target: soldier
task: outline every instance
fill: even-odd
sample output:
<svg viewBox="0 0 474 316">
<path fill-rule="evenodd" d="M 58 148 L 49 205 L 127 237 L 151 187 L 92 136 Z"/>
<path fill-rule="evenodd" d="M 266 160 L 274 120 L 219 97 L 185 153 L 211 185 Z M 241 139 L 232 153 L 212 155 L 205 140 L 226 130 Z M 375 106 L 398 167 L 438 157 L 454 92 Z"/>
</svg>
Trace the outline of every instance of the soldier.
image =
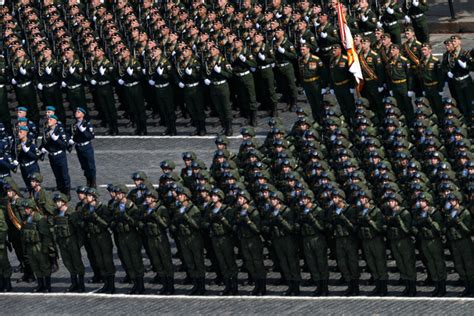
<svg viewBox="0 0 474 316">
<path fill-rule="evenodd" d="M 404 16 L 402 9 L 397 0 L 385 0 L 383 4 L 380 7 L 381 12 L 380 21 L 382 25 L 378 26 L 383 26 L 385 33 L 390 34 L 393 43 L 399 45 L 401 44 L 401 29 L 398 20 L 402 19 Z"/>
<path fill-rule="evenodd" d="M 12 290 L 11 280 L 12 270 L 8 257 L 8 246 L 9 240 L 7 240 L 8 232 L 9 228 L 7 223 L 6 212 L 2 209 L 0 209 L 0 292 L 11 292 Z M 3 193 L 6 193 L 6 189 L 2 188 Z"/>
<path fill-rule="evenodd" d="M 428 99 L 430 104 L 439 120 L 443 118 L 442 104 L 443 86 L 444 86 L 443 77 L 441 66 L 439 59 L 432 54 L 432 49 L 431 45 L 423 42 L 421 50 L 423 56 L 419 65 L 418 71 L 419 71 L 422 82 L 423 95 Z"/>
<path fill-rule="evenodd" d="M 87 109 L 84 86 L 84 67 L 77 57 L 76 57 L 73 49 L 69 47 L 65 49 L 63 53 L 64 61 L 62 65 L 62 80 L 61 85 L 66 91 L 66 97 L 69 104 L 71 110 L 74 111 L 79 107 Z"/>
<path fill-rule="evenodd" d="M 11 117 L 10 112 L 8 107 L 7 90 L 6 84 L 8 84 L 8 72 L 5 58 L 3 54 L 0 54 L 0 120 L 5 126 L 8 131 L 12 131 Z"/>
<path fill-rule="evenodd" d="M 156 105 L 161 108 L 160 112 L 165 117 L 161 118 L 165 121 L 166 129 L 163 135 L 173 136 L 177 135 L 176 124 L 176 119 L 173 89 L 170 82 L 172 75 L 172 66 L 170 62 L 166 57 L 162 55 L 162 50 L 158 47 L 154 47 L 151 51 L 151 59 L 147 66 L 149 66 L 145 69 L 148 79 L 148 83 L 153 87 Z"/>
<path fill-rule="evenodd" d="M 377 25 L 378 18 L 376 13 L 374 13 L 370 7 L 370 4 L 368 0 L 358 0 L 358 7 L 356 12 L 357 22 L 358 27 L 359 25 L 359 30 L 362 34 L 362 36 L 369 39 L 369 42 L 373 42 L 375 39 L 375 32 Z"/>
<path fill-rule="evenodd" d="M 474 296 L 474 271 L 469 267 L 472 267 L 474 263 L 473 247 L 471 237 L 472 227 L 471 213 L 460 204 L 461 198 L 459 193 L 450 193 L 447 197 L 444 207 L 446 223 L 446 233 L 451 253 L 452 252 L 455 270 L 459 274 L 460 280 L 464 283 L 465 289 L 460 295 L 461 297 Z"/>
<path fill-rule="evenodd" d="M 52 237 L 45 217 L 38 212 L 34 201 L 25 198 L 22 203 L 22 207 L 24 208 L 26 219 L 22 228 L 22 239 L 25 246 L 25 252 L 37 281 L 38 286 L 32 292 L 42 292 L 46 293 L 51 292 L 51 268 L 48 256 L 50 242 L 51 244 Z"/>
<path fill-rule="evenodd" d="M 238 103 L 241 107 L 241 111 L 249 117 L 248 124 L 252 126 L 257 126 L 257 112 L 258 106 L 256 96 L 254 77 L 252 69 L 256 69 L 257 65 L 253 55 L 251 53 L 250 49 L 246 46 L 241 38 L 235 38 L 233 41 L 233 47 L 230 60 L 234 76 L 235 87 Z"/>
<path fill-rule="evenodd" d="M 116 192 L 116 203 L 113 210 L 110 226 L 117 234 L 118 247 L 121 249 L 122 255 L 120 259 L 123 260 L 123 267 L 127 270 L 127 274 L 133 282 L 134 285 L 128 294 L 143 294 L 145 291 L 143 279 L 144 269 L 141 253 L 142 246 L 140 237 L 137 230 L 138 226 L 138 208 L 127 196 L 127 192 L 129 191 L 125 185 L 117 185 L 115 190 Z"/>
<path fill-rule="evenodd" d="M 11 83 L 14 87 L 16 98 L 20 106 L 27 108 L 30 113 L 30 117 L 36 125 L 39 125 L 39 121 L 40 117 L 37 102 L 35 87 L 32 83 L 34 75 L 34 64 L 26 57 L 26 53 L 23 48 L 19 47 L 15 52 L 15 61 L 12 66 L 11 73 Z"/>
<path fill-rule="evenodd" d="M 91 85 L 94 87 L 93 92 L 95 95 L 95 99 L 98 104 L 99 109 L 104 113 L 105 119 L 108 126 L 107 134 L 113 136 L 118 135 L 117 111 L 115 105 L 115 101 L 113 87 L 113 83 L 115 80 L 116 74 L 114 66 L 111 61 L 106 58 L 103 49 L 97 47 L 94 51 L 94 57 L 90 63 L 89 72 L 87 77 Z"/>
<path fill-rule="evenodd" d="M 93 128 L 91 123 L 85 119 L 86 111 L 84 108 L 78 107 L 75 112 L 75 116 L 76 122 L 71 126 L 72 136 L 68 143 L 72 146 L 75 145 L 77 156 L 87 181 L 87 187 L 94 188 L 96 187 L 96 170 L 94 152 L 92 141 L 95 137 Z"/>
<path fill-rule="evenodd" d="M 70 197 L 70 181 L 66 151 L 68 143 L 67 137 L 63 127 L 58 124 L 58 117 L 55 115 L 51 115 L 47 121 L 47 129 L 45 129 L 41 147 L 41 152 L 48 155 L 50 165 L 56 180 L 56 186 L 59 191 Z"/>
<path fill-rule="evenodd" d="M 411 73 L 414 77 L 415 80 L 412 80 L 413 90 L 417 97 L 421 97 L 421 90 L 422 88 L 420 84 L 420 73 L 417 71 L 420 64 L 420 60 L 422 56 L 421 47 L 422 44 L 416 39 L 413 27 L 405 27 L 404 33 L 406 40 L 401 47 L 403 56 L 406 57 L 410 64 Z"/>
<path fill-rule="evenodd" d="M 66 124 L 66 115 L 63 104 L 62 95 L 59 83 L 61 77 L 60 74 L 60 66 L 54 58 L 52 54 L 52 50 L 47 46 L 42 52 L 41 57 L 38 61 L 37 66 L 37 72 L 36 76 L 38 93 L 40 94 L 43 104 L 49 106 L 49 105 L 53 106 L 58 110 L 57 115 L 62 123 Z"/>
<path fill-rule="evenodd" d="M 404 18 L 406 23 L 412 23 L 416 36 L 422 43 L 428 43 L 430 39 L 429 34 L 427 20 L 425 13 L 429 9 L 427 0 L 412 0 L 411 3 L 407 1 L 406 6 L 408 6 L 408 9 Z"/>
<path fill-rule="evenodd" d="M 200 80 L 202 75 L 201 70 L 201 66 L 200 64 L 193 55 L 191 48 L 186 45 L 182 50 L 181 54 L 176 64 L 178 87 L 184 91 L 183 95 L 186 108 L 191 116 L 192 122 L 196 129 L 193 135 L 203 136 L 207 133 L 205 123 L 205 115 L 203 103 L 203 97 L 200 85 Z"/>
<path fill-rule="evenodd" d="M 337 31 L 328 20 L 328 14 L 324 12 L 320 12 L 318 15 L 318 24 L 316 33 L 317 37 L 317 41 L 319 49 L 318 53 L 324 65 L 329 65 L 332 57 L 332 49 L 333 45 L 340 42 L 339 36 Z M 326 75 L 329 79 L 329 67 L 325 68 L 327 73 Z"/>
<path fill-rule="evenodd" d="M 210 96 L 212 102 L 217 111 L 226 136 L 232 136 L 233 133 L 232 128 L 232 114 L 230 104 L 230 94 L 228 80 L 232 75 L 232 67 L 220 53 L 219 49 L 215 44 L 211 44 L 210 49 L 210 56 L 204 63 L 204 81 L 205 85 L 209 86 Z"/>
<path fill-rule="evenodd" d="M 342 54 L 342 49 L 340 44 L 335 44 L 332 48 L 332 57 L 329 65 L 331 84 L 331 89 L 334 89 L 334 93 L 338 101 L 342 113 L 348 122 L 349 122 L 354 113 L 354 100 L 353 96 L 354 90 L 354 84 L 353 75 L 349 71 L 349 64 L 348 57 Z"/>
<path fill-rule="evenodd" d="M 81 212 L 83 225 L 86 235 L 85 236 L 90 244 L 101 276 L 105 280 L 103 287 L 95 292 L 99 293 L 113 294 L 115 291 L 115 274 L 116 270 L 113 260 L 113 243 L 108 228 L 111 215 L 109 208 L 98 200 L 99 194 L 97 190 L 92 188 L 87 190 L 86 199 L 86 203 Z"/>
<path fill-rule="evenodd" d="M 146 190 L 144 194 L 145 196 L 145 202 L 142 207 L 139 222 L 140 229 L 144 231 L 146 236 L 149 249 L 150 259 L 152 264 L 163 284 L 162 289 L 157 293 L 162 294 L 170 295 L 174 294 L 174 281 L 171 248 L 167 233 L 170 223 L 170 215 L 167 208 L 158 200 L 158 193 L 154 190 Z"/>
<path fill-rule="evenodd" d="M 85 291 L 84 280 L 84 275 L 85 271 L 81 255 L 80 247 L 82 236 L 79 234 L 80 230 L 80 214 L 72 210 L 68 205 L 68 197 L 62 193 L 54 194 L 53 200 L 56 205 L 56 209 L 53 221 L 55 235 L 55 239 L 59 247 L 62 260 L 70 274 L 71 278 L 71 285 L 65 292 L 76 292 L 81 293 Z"/>
<path fill-rule="evenodd" d="M 132 123 L 136 124 L 135 135 L 147 135 L 146 118 L 146 113 L 142 88 L 140 84 L 140 81 L 142 73 L 141 66 L 138 60 L 132 57 L 129 49 L 126 48 L 121 51 L 121 57 L 118 68 L 119 77 L 118 82 L 123 89 L 124 100 L 130 113 Z"/>
</svg>

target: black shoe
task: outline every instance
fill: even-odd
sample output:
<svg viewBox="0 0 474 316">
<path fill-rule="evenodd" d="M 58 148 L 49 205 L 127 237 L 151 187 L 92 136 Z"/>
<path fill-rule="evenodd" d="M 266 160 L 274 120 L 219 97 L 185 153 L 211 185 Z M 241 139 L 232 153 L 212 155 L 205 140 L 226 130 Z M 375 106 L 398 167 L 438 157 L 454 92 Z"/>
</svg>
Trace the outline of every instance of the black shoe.
<svg viewBox="0 0 474 316">
<path fill-rule="evenodd" d="M 225 296 L 230 294 L 231 290 L 231 280 L 230 278 L 226 278 L 224 281 L 225 288 L 224 289 L 220 294 L 221 296 Z"/>
<path fill-rule="evenodd" d="M 387 286 L 387 280 L 381 280 L 380 283 L 379 296 L 387 296 L 388 291 Z"/>
<path fill-rule="evenodd" d="M 96 283 L 100 283 L 104 282 L 103 278 L 99 275 L 98 274 L 94 274 L 94 275 L 91 279 L 87 281 L 87 283 L 92 284 Z"/>
<path fill-rule="evenodd" d="M 128 275 L 127 273 L 126 276 L 119 282 L 122 284 L 131 284 L 132 281 L 131 280 L 129 276 Z"/>
<path fill-rule="evenodd" d="M 7 292 L 11 292 L 12 290 L 11 278 L 9 277 L 4 277 L 3 280 L 3 291 Z"/>
<path fill-rule="evenodd" d="M 52 292 L 51 283 L 51 278 L 52 277 L 48 276 L 44 278 L 44 292 L 46 293 L 50 293 Z"/>
<path fill-rule="evenodd" d="M 460 297 L 467 297 L 471 294 L 471 290 L 469 282 L 465 281 L 464 284 L 465 288 L 463 292 L 458 295 Z"/>
<path fill-rule="evenodd" d="M 353 291 L 353 285 L 352 281 L 349 281 L 348 287 L 343 293 L 344 296 L 351 296 Z"/>
<path fill-rule="evenodd" d="M 106 291 L 103 293 L 110 294 L 114 294 L 115 292 L 115 276 L 108 276 L 107 279 L 108 287 Z"/>
<path fill-rule="evenodd" d="M 437 297 L 442 297 L 446 295 L 446 281 L 442 280 L 444 281 L 439 281 L 439 286 L 438 284 L 439 290 L 437 294 Z"/>
<path fill-rule="evenodd" d="M 206 291 L 205 284 L 205 278 L 199 278 L 198 280 L 199 286 L 198 290 L 197 295 L 204 295 Z"/>
<path fill-rule="evenodd" d="M 321 296 L 322 290 L 322 281 L 318 280 L 320 281 L 317 281 L 317 287 L 315 291 L 313 292 L 313 296 Z"/>
<path fill-rule="evenodd" d="M 137 280 L 138 286 L 137 284 L 136 294 L 144 294 L 145 292 L 144 281 L 143 277 L 139 277 L 135 280 Z"/>
<path fill-rule="evenodd" d="M 260 293 L 258 293 L 262 296 L 265 296 L 267 292 L 266 291 L 266 285 L 267 281 L 266 279 L 262 279 L 261 282 L 260 289 Z"/>
<path fill-rule="evenodd" d="M 409 281 L 405 280 L 403 280 L 404 286 L 405 284 L 405 289 L 403 290 L 401 294 L 404 296 L 407 296 L 409 292 L 410 288 L 409 283 Z"/>
<path fill-rule="evenodd" d="M 168 295 L 172 295 L 175 294 L 174 279 L 173 277 L 169 277 L 167 278 L 168 280 L 168 289 L 167 293 Z"/>
<path fill-rule="evenodd" d="M 249 125 L 255 127 L 258 125 L 257 115 L 257 111 L 255 109 L 253 112 L 252 110 L 250 114 Z"/>
<path fill-rule="evenodd" d="M 4 292 L 5 290 L 5 279 L 2 277 L 0 277 L 0 292 Z"/>
<path fill-rule="evenodd" d="M 328 280 L 322 280 L 321 283 L 321 292 L 320 296 L 329 296 L 328 284 Z"/>
<path fill-rule="evenodd" d="M 82 293 L 85 292 L 84 277 L 84 275 L 78 275 L 77 291 L 78 293 Z"/>
<path fill-rule="evenodd" d="M 293 296 L 299 296 L 300 294 L 300 285 L 299 281 L 292 281 L 293 283 Z"/>
<path fill-rule="evenodd" d="M 230 294 L 235 296 L 238 295 L 238 279 L 239 278 L 235 277 L 231 279 L 231 292 Z"/>
<path fill-rule="evenodd" d="M 356 296 L 360 295 L 359 286 L 359 280 L 352 280 L 351 282 L 353 283 L 352 290 L 352 294 L 350 295 L 355 296 Z"/>
<path fill-rule="evenodd" d="M 440 282 L 434 282 L 435 287 L 433 291 L 430 294 L 431 297 L 437 297 L 438 294 L 440 290 Z"/>
<path fill-rule="evenodd" d="M 193 279 L 193 286 L 188 294 L 189 295 L 196 295 L 199 290 L 199 288 L 198 279 Z"/>
<path fill-rule="evenodd" d="M 260 295 L 261 287 L 261 280 L 257 279 L 255 282 L 255 286 L 253 290 L 251 291 L 251 295 L 255 296 L 259 296 Z"/>
<path fill-rule="evenodd" d="M 139 287 L 138 280 L 137 278 L 133 280 L 133 285 L 131 289 L 126 293 L 128 294 L 135 294 L 137 293 L 138 285 Z"/>
<path fill-rule="evenodd" d="M 380 292 L 380 281 L 378 280 L 376 280 L 375 283 L 376 284 L 374 289 L 369 293 L 369 296 L 378 296 Z"/>
<path fill-rule="evenodd" d="M 109 284 L 108 279 L 107 277 L 102 287 L 95 292 L 96 293 L 106 293 L 108 290 L 109 288 Z"/>
<path fill-rule="evenodd" d="M 292 296 L 293 294 L 293 281 L 290 281 L 288 282 L 289 286 L 288 284 L 288 288 L 285 292 L 284 295 L 287 296 Z"/>
<path fill-rule="evenodd" d="M 45 288 L 45 284 L 44 279 L 45 278 L 39 277 L 37 279 L 37 286 L 34 290 L 33 288 L 33 292 L 37 293 L 44 292 Z"/>
<path fill-rule="evenodd" d="M 78 283 L 77 274 L 76 276 L 75 274 L 70 276 L 71 281 L 71 285 L 70 286 L 65 292 L 76 292 L 78 288 Z"/>
</svg>

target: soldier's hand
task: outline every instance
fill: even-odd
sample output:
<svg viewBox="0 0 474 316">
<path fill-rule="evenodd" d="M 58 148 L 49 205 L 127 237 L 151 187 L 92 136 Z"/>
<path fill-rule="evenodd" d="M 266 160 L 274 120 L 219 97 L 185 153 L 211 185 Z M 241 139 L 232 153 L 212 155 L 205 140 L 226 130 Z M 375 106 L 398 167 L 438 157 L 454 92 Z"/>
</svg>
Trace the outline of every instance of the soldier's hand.
<svg viewBox="0 0 474 316">
<path fill-rule="evenodd" d="M 125 83 L 123 79 L 119 79 L 118 82 L 119 85 L 124 85 L 124 83 Z"/>
<path fill-rule="evenodd" d="M 321 32 L 320 35 L 322 38 L 327 38 L 328 35 L 327 32 Z"/>
<path fill-rule="evenodd" d="M 151 79 L 149 80 L 148 81 L 148 82 L 150 86 L 154 86 L 155 85 L 155 81 Z"/>
<path fill-rule="evenodd" d="M 91 80 L 90 81 L 91 85 L 94 85 L 94 87 L 97 83 L 97 81 L 93 79 Z"/>
<path fill-rule="evenodd" d="M 17 82 L 13 77 L 11 80 L 12 85 L 16 85 L 17 83 Z"/>
<path fill-rule="evenodd" d="M 453 77 L 454 79 L 454 74 L 450 71 L 448 71 L 447 76 L 452 79 Z"/>
<path fill-rule="evenodd" d="M 407 24 L 411 23 L 411 20 L 409 16 L 407 14 L 404 18 L 405 23 Z"/>
<path fill-rule="evenodd" d="M 214 71 L 218 73 L 220 73 L 222 69 L 221 66 L 217 65 L 214 66 Z"/>
<path fill-rule="evenodd" d="M 306 42 L 307 41 L 303 38 L 300 38 L 300 42 L 301 44 L 305 44 Z"/>
<path fill-rule="evenodd" d="M 51 74 L 52 70 L 52 68 L 48 66 L 45 68 L 45 71 L 48 75 Z"/>
<path fill-rule="evenodd" d="M 75 72 L 76 68 L 74 67 L 69 67 L 69 73 L 72 74 Z"/>
<path fill-rule="evenodd" d="M 106 70 L 103 66 L 100 66 L 99 71 L 101 75 L 104 75 Z"/>
<path fill-rule="evenodd" d="M 163 73 L 164 69 L 160 67 L 157 67 L 157 74 L 161 76 Z"/>
<path fill-rule="evenodd" d="M 362 22 L 367 22 L 368 20 L 368 16 L 364 15 L 362 15 L 361 18 Z"/>
<path fill-rule="evenodd" d="M 419 0 L 413 0 L 412 3 L 413 6 L 418 7 L 419 5 Z"/>
<path fill-rule="evenodd" d="M 383 25 L 379 20 L 376 24 L 376 25 L 378 28 L 382 28 L 383 26 Z"/>
<path fill-rule="evenodd" d="M 37 86 L 38 90 L 41 90 L 39 91 L 43 90 L 43 85 L 40 83 L 38 83 Z"/>
<path fill-rule="evenodd" d="M 66 82 L 62 81 L 61 83 L 61 87 L 64 88 L 68 87 L 67 86 Z"/>
<path fill-rule="evenodd" d="M 187 75 L 192 75 L 193 70 L 191 69 L 193 68 L 186 67 L 185 71 Z"/>
<path fill-rule="evenodd" d="M 126 70 L 129 75 L 132 76 L 133 74 L 133 69 L 129 67 L 127 67 L 127 70 Z"/>
<path fill-rule="evenodd" d="M 390 7 L 387 7 L 386 12 L 391 15 L 392 14 L 394 13 L 394 9 Z"/>
<path fill-rule="evenodd" d="M 281 54 L 285 53 L 285 48 L 284 48 L 280 46 L 279 48 L 278 46 L 278 52 L 283 53 Z"/>
<path fill-rule="evenodd" d="M 408 91 L 407 96 L 411 98 L 412 97 L 414 96 L 414 92 L 412 91 Z"/>
<path fill-rule="evenodd" d="M 322 88 L 321 90 L 321 94 L 323 95 L 326 94 L 327 90 L 326 88 Z"/>
<path fill-rule="evenodd" d="M 241 54 L 240 53 L 239 58 L 242 62 L 246 62 L 246 58 L 245 55 Z"/>
<path fill-rule="evenodd" d="M 457 62 L 461 67 L 465 69 L 466 67 L 467 69 L 467 62 L 462 61 L 461 59 L 458 59 Z"/>
<path fill-rule="evenodd" d="M 266 57 L 265 56 L 265 55 L 259 52 L 258 54 L 259 60 L 260 58 L 263 62 L 264 61 Z"/>
<path fill-rule="evenodd" d="M 26 73 L 26 69 L 22 67 L 20 67 L 20 73 L 23 75 L 27 74 Z"/>
<path fill-rule="evenodd" d="M 184 88 L 185 87 L 184 83 L 180 82 L 178 84 L 179 88 Z"/>
<path fill-rule="evenodd" d="M 205 80 L 204 78 L 204 82 L 206 86 L 208 86 L 212 83 L 211 82 L 207 77 Z"/>
</svg>

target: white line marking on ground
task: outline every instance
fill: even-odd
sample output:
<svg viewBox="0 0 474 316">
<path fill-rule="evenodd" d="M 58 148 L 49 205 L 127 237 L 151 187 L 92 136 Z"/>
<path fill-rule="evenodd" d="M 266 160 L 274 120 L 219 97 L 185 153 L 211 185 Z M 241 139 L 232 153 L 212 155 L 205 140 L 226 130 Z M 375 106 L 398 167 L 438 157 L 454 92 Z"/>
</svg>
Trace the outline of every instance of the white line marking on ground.
<svg viewBox="0 0 474 316">
<path fill-rule="evenodd" d="M 184 139 L 186 140 L 190 139 L 191 140 L 214 139 L 218 136 L 217 135 L 213 136 L 212 135 L 202 136 L 188 136 L 184 135 L 178 136 L 163 136 L 155 135 L 139 136 L 131 135 L 111 136 L 99 135 L 94 137 L 97 139 L 163 139 L 180 140 Z M 242 139 L 242 135 L 238 135 L 234 136 L 229 136 L 226 138 L 231 139 Z M 263 135 L 256 135 L 255 138 L 264 138 L 267 136 Z"/>
<path fill-rule="evenodd" d="M 295 300 L 308 301 L 332 301 L 336 300 L 359 301 L 441 301 L 464 302 L 474 302 L 474 298 L 442 297 L 433 298 L 429 297 L 368 297 L 364 296 L 350 297 L 341 296 L 321 297 L 295 296 L 291 297 L 279 296 L 198 296 L 176 295 L 167 296 L 153 295 L 148 294 L 144 295 L 110 294 L 97 294 L 92 292 L 88 293 L 19 293 L 12 292 L 8 293 L 1 293 L 0 296 L 16 296 L 39 297 L 80 297 L 113 298 L 144 299 L 155 299 L 159 300 L 170 299 L 201 300 L 268 300 L 273 300 L 290 301 Z"/>
</svg>

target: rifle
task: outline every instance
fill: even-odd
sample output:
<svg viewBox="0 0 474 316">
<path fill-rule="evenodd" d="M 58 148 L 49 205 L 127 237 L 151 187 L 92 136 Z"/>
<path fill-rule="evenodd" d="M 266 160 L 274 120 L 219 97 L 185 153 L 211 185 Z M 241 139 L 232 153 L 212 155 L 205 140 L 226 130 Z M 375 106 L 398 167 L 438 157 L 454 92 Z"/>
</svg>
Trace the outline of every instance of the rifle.
<svg viewBox="0 0 474 316">
<path fill-rule="evenodd" d="M 22 226 L 20 222 L 17 218 L 12 209 L 10 201 L 7 204 L 7 213 L 9 218 L 13 225 L 17 230 L 21 230 Z"/>
</svg>

